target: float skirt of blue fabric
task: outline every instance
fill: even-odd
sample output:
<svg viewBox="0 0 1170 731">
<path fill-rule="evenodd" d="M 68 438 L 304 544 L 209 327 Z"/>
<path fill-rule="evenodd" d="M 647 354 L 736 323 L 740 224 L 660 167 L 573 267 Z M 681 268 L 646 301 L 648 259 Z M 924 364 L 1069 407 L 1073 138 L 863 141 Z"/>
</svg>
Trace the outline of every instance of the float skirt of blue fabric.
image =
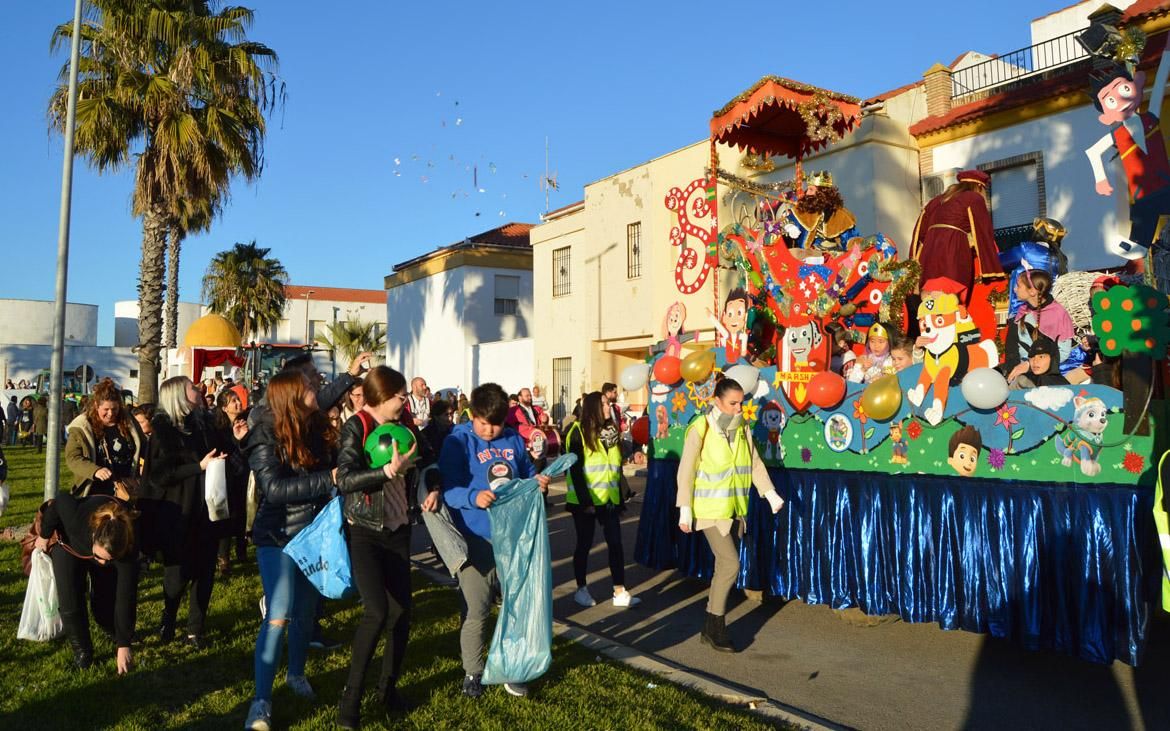
<svg viewBox="0 0 1170 731">
<path fill-rule="evenodd" d="M 777 516 L 752 492 L 747 535 L 740 548 L 742 567 L 738 585 L 836 608 L 857 606 L 870 615 L 897 614 L 908 622 L 937 622 L 943 629 L 962 629 L 1009 639 L 1028 649 L 1056 651 L 1103 664 L 1118 659 L 1135 666 L 1141 659 L 1148 616 L 1159 590 L 1160 560 L 1152 516 L 1153 489 L 1142 486 L 1096 486 L 833 471 L 772 469 L 769 473 L 787 504 Z M 634 559 L 653 569 L 675 568 L 696 578 L 711 578 L 714 558 L 701 534 L 683 534 L 677 529 L 676 488 L 677 460 L 651 460 Z"/>
</svg>

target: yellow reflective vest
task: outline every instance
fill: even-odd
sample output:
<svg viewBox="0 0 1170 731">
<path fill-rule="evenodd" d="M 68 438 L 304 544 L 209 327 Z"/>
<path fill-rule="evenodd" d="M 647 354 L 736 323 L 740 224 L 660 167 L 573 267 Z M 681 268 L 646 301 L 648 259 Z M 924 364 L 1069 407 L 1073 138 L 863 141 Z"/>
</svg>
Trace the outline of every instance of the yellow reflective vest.
<svg viewBox="0 0 1170 731">
<path fill-rule="evenodd" d="M 695 519 L 727 519 L 746 516 L 752 480 L 752 454 L 744 428 L 737 429 L 734 440 L 730 443 L 719 435 L 708 439 L 709 424 L 706 415 L 694 421 L 688 428 L 688 435 L 691 430 L 699 430 L 702 438 L 702 445 L 696 471 L 692 499 L 692 509 Z"/>
<path fill-rule="evenodd" d="M 592 450 L 585 441 L 579 422 L 574 422 L 566 436 L 566 447 L 570 441 L 575 430 L 582 443 L 584 457 L 583 468 L 587 487 L 594 506 L 609 504 L 620 505 L 620 481 L 622 474 L 622 457 L 620 445 L 616 444 L 608 449 Z M 571 471 L 567 476 L 568 488 L 565 501 L 573 506 L 579 503 Z"/>
<path fill-rule="evenodd" d="M 1163 465 L 1170 454 L 1170 450 L 1162 455 L 1158 467 L 1158 478 L 1154 501 L 1154 517 L 1159 537 L 1163 561 L 1162 606 L 1165 611 L 1170 611 L 1170 517 L 1163 508 L 1163 499 L 1165 487 L 1161 478 Z"/>
</svg>

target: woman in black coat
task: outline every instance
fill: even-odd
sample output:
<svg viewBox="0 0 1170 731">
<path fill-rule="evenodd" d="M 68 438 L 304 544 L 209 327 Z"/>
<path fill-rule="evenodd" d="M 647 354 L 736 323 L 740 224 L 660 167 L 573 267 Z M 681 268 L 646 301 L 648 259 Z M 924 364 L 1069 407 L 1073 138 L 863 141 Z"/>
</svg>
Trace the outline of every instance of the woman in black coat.
<svg viewBox="0 0 1170 731">
<path fill-rule="evenodd" d="M 164 568 L 164 606 L 159 635 L 163 643 L 174 639 L 178 608 L 185 590 L 190 586 L 186 642 L 197 650 L 203 648 L 205 622 L 213 588 L 219 531 L 210 520 L 206 504 L 204 474 L 211 462 L 223 458 L 216 446 L 217 441 L 207 422 L 201 398 L 189 377 L 177 376 L 163 382 L 160 388 L 159 403 L 152 421 L 153 434 L 150 440 L 150 472 L 146 497 L 158 501 L 152 528 L 162 547 Z"/>
<path fill-rule="evenodd" d="M 119 675 L 129 671 L 131 660 L 131 644 L 136 618 L 137 585 L 139 572 L 133 524 L 135 514 L 127 504 L 107 495 L 77 499 L 66 492 L 42 506 L 41 530 L 34 546 L 44 551 L 48 546 L 48 540 L 55 532 L 61 542 L 49 551 L 53 567 L 63 625 L 74 655 L 74 664 L 81 669 L 89 668 L 93 661 L 93 648 L 86 605 L 87 584 L 94 616 L 100 627 L 113 638 L 117 648 L 117 668 Z"/>
<path fill-rule="evenodd" d="M 226 455 L 227 491 L 229 518 L 224 522 L 223 533 L 219 543 L 217 566 L 222 576 L 228 576 L 233 544 L 236 559 L 241 562 L 245 560 L 247 543 L 245 535 L 246 497 L 249 471 L 246 458 L 243 453 L 242 442 L 248 431 L 247 422 L 239 396 L 232 390 L 224 389 L 216 399 L 216 407 L 212 415 L 217 447 Z"/>
</svg>

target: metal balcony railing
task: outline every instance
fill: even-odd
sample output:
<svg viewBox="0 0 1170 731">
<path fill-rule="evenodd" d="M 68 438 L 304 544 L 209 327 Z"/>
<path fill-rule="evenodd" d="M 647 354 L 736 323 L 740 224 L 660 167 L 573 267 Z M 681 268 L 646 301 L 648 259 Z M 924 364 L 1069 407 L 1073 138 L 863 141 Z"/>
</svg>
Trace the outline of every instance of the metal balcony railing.
<svg viewBox="0 0 1170 731">
<path fill-rule="evenodd" d="M 952 98 L 965 96 L 1022 79 L 1055 68 L 1073 63 L 1090 55 L 1075 39 L 1084 29 L 1047 40 L 1041 43 L 1006 53 L 956 71 L 952 75 Z"/>
</svg>

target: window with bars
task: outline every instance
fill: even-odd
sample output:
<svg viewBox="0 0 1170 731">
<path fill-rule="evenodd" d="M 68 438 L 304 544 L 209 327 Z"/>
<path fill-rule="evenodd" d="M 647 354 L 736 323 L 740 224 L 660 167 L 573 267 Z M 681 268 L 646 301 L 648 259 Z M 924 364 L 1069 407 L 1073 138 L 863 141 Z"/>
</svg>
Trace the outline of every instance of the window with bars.
<svg viewBox="0 0 1170 731">
<path fill-rule="evenodd" d="M 1033 152 L 979 165 L 979 169 L 990 174 L 990 208 L 996 242 L 1001 251 L 1031 238 L 1034 218 L 1046 216 L 1045 172 L 1042 152 Z"/>
<path fill-rule="evenodd" d="M 518 312 L 518 304 L 520 284 L 519 276 L 495 275 L 494 280 L 495 285 L 494 306 L 494 313 L 499 316 L 514 315 Z"/>
<path fill-rule="evenodd" d="M 641 269 L 641 255 L 642 251 L 641 238 L 641 222 L 635 222 L 627 225 L 627 278 L 632 279 L 640 277 Z"/>
<path fill-rule="evenodd" d="M 563 247 L 552 251 L 553 278 L 553 297 L 565 296 L 571 294 L 570 259 L 570 247 Z"/>
</svg>

